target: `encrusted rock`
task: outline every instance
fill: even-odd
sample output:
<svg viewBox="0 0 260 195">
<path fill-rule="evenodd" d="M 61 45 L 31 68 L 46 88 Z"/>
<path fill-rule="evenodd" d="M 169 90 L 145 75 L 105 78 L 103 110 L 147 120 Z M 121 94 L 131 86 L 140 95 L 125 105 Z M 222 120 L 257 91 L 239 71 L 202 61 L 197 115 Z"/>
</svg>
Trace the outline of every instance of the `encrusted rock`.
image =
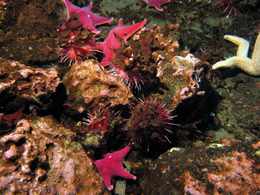
<svg viewBox="0 0 260 195">
<path fill-rule="evenodd" d="M 129 88 L 118 78 L 105 70 L 97 61 L 93 60 L 86 60 L 88 61 L 78 62 L 72 65 L 71 69 L 63 81 L 65 85 L 69 95 L 73 96 L 77 99 L 74 102 L 80 112 L 82 107 L 87 108 L 86 106 L 90 106 L 92 108 L 99 107 L 103 107 L 109 105 L 115 105 L 122 104 L 124 105 L 128 103 L 130 98 L 132 98 L 132 94 Z"/>
<path fill-rule="evenodd" d="M 81 145 L 75 142 L 75 134 L 69 130 L 54 122 L 52 119 L 45 117 L 33 121 L 24 119 L 19 121 L 16 128 L 13 133 L 8 134 L 0 139 L 1 144 L 0 149 L 4 155 L 1 155 L 0 162 L 0 185 L 1 193 L 8 194 L 8 193 L 21 194 L 25 193 L 34 194 L 100 194 L 105 193 L 101 190 L 105 188 L 101 177 L 99 174 L 94 168 L 92 161 L 85 153 Z"/>
<path fill-rule="evenodd" d="M 200 76 L 203 69 L 202 67 L 199 67 L 200 60 L 188 52 L 184 54 L 185 52 L 180 53 L 183 55 L 174 55 L 170 52 L 162 53 L 158 52 L 153 54 L 156 58 L 163 57 L 163 60 L 159 63 L 157 76 L 161 79 L 161 82 L 165 85 L 168 90 L 165 90 L 164 95 L 159 95 L 157 96 L 164 100 L 168 108 L 173 109 L 180 103 L 184 100 L 189 98 L 195 95 L 203 95 L 205 91 L 201 91 L 200 86 L 201 79 Z"/>
<path fill-rule="evenodd" d="M 51 95 L 55 92 L 57 88 L 60 83 L 60 79 L 58 76 L 58 72 L 54 68 L 44 69 L 38 68 L 34 68 L 25 65 L 18 62 L 0 59 L 0 104 L 5 105 L 11 100 L 14 99 L 18 102 L 24 100 L 30 102 L 35 102 L 41 105 L 43 104 L 46 108 L 51 101 Z"/>
<path fill-rule="evenodd" d="M 160 155 L 158 159 L 151 161 L 142 168 L 140 164 L 136 171 L 144 173 L 140 175 L 140 185 L 143 190 L 142 194 L 167 194 L 171 192 L 174 194 L 199 194 L 203 195 L 210 194 L 256 194 L 260 189 L 259 156 L 253 154 L 259 149 L 256 147 L 257 143 L 253 144 L 249 142 L 236 141 L 233 139 L 226 139 L 221 141 L 225 143 L 227 142 L 234 143 L 223 147 L 211 148 L 210 149 L 206 146 L 196 146 L 192 148 L 179 150 L 169 150 L 161 155 Z M 214 143 L 218 145 L 222 143 Z M 160 178 L 160 182 L 158 182 L 158 178 Z"/>
</svg>

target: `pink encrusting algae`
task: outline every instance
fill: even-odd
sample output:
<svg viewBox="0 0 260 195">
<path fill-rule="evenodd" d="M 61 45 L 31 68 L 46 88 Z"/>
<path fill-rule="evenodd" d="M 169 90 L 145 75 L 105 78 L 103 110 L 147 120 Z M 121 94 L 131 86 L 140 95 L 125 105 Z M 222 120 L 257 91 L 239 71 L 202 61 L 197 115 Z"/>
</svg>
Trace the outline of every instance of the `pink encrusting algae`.
<svg viewBox="0 0 260 195">
<path fill-rule="evenodd" d="M 253 159 L 248 158 L 244 152 L 232 151 L 226 156 L 220 157 L 215 159 L 214 162 L 218 167 L 218 169 L 212 173 L 208 173 L 207 176 L 208 180 L 214 185 L 214 194 L 219 194 L 220 188 L 224 192 L 231 194 L 237 195 L 242 194 L 252 194 L 260 189 L 260 174 L 252 172 L 253 167 L 255 163 Z"/>
</svg>

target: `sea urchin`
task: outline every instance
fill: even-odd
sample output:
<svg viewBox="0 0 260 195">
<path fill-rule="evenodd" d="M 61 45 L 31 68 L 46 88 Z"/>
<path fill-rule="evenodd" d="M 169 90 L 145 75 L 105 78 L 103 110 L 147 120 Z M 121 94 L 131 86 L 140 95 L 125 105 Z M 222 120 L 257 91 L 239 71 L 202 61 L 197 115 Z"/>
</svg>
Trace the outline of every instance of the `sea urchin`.
<svg viewBox="0 0 260 195">
<path fill-rule="evenodd" d="M 136 105 L 131 107 L 131 116 L 127 122 L 126 129 L 131 140 L 135 142 L 138 145 L 144 147 L 149 151 L 149 144 L 156 141 L 162 142 L 166 142 L 171 143 L 167 136 L 167 135 L 172 134 L 171 128 L 173 124 L 172 119 L 176 116 L 171 116 L 170 111 L 167 110 L 160 100 L 154 99 L 151 96 L 149 99 L 144 101 L 140 100 L 140 102 Z"/>
</svg>

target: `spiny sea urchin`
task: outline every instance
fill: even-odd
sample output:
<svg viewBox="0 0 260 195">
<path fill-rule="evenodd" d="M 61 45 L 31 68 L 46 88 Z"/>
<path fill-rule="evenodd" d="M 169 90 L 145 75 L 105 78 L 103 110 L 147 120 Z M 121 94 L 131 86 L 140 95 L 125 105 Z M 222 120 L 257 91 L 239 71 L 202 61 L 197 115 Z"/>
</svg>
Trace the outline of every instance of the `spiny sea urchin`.
<svg viewBox="0 0 260 195">
<path fill-rule="evenodd" d="M 231 15 L 233 12 L 235 16 L 240 15 L 241 15 L 241 10 L 242 12 L 241 6 L 240 8 L 239 3 L 240 1 L 238 0 L 219 0 L 216 4 L 216 5 L 225 6 L 226 6 L 226 7 L 222 13 L 224 13 L 228 12 L 228 15 Z"/>
<path fill-rule="evenodd" d="M 119 113 L 115 113 L 115 111 L 110 107 L 106 108 L 100 108 L 88 113 L 88 117 L 82 119 L 81 134 L 83 135 L 84 139 L 84 144 L 90 146 L 96 147 L 100 147 L 102 145 L 106 145 L 106 142 L 109 142 L 111 137 L 114 137 L 115 131 L 123 124 L 123 120 Z"/>
<path fill-rule="evenodd" d="M 128 132 L 128 137 L 138 145 L 149 150 L 150 143 L 154 142 L 154 143 L 158 141 L 163 143 L 166 142 L 171 143 L 167 136 L 172 133 L 171 129 L 173 124 L 172 119 L 176 116 L 172 116 L 169 111 L 165 108 L 165 104 L 164 104 L 159 100 L 151 97 L 147 100 L 141 101 L 136 105 L 131 107 L 131 116 L 127 122 L 126 129 Z"/>
<path fill-rule="evenodd" d="M 119 49 L 114 50 L 115 56 L 112 62 L 111 67 L 114 73 L 121 78 L 123 82 L 127 84 L 135 93 L 136 89 L 138 92 L 142 91 L 145 86 L 152 83 L 156 77 L 157 69 L 156 63 L 152 59 L 152 44 L 154 40 L 154 34 L 152 30 L 145 29 L 140 31 L 136 34 L 126 43 L 118 37 L 116 38 L 121 41 L 121 45 Z"/>
</svg>

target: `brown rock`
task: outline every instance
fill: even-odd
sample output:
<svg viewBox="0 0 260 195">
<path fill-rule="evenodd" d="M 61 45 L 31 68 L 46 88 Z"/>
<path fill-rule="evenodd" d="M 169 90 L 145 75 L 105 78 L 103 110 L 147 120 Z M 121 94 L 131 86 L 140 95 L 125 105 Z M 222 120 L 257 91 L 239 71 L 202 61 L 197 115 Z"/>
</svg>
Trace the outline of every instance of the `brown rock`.
<svg viewBox="0 0 260 195">
<path fill-rule="evenodd" d="M 29 192 L 31 194 L 104 194 L 103 189 L 106 189 L 101 177 L 94 167 L 92 161 L 85 153 L 81 145 L 74 141 L 75 134 L 69 130 L 56 123 L 51 118 L 40 118 L 36 120 L 20 120 L 14 132 L 1 138 L 0 141 L 3 144 L 0 149 L 5 154 L 0 159 L 0 186 L 1 192 L 6 194 L 10 193 L 21 194 Z M 10 150 L 5 146 L 10 145 Z M 14 161 L 9 161 L 10 157 Z M 13 159 L 15 155 L 17 159 Z"/>
<path fill-rule="evenodd" d="M 112 105 L 122 104 L 124 105 L 128 103 L 130 98 L 134 97 L 133 96 L 129 88 L 118 78 L 114 76 L 105 70 L 97 61 L 93 60 L 88 60 L 86 61 L 78 62 L 72 65 L 70 72 L 66 76 L 66 77 L 63 81 L 68 91 L 69 95 L 76 97 L 75 104 L 77 105 L 77 109 L 81 112 L 83 107 L 89 106 L 92 108 L 99 107 L 103 107 L 111 104 Z"/>
<path fill-rule="evenodd" d="M 56 92 L 57 87 L 60 83 L 60 79 L 58 76 L 58 72 L 54 68 L 44 69 L 38 68 L 34 68 L 25 65 L 18 62 L 8 60 L 0 59 L 0 103 L 6 106 L 6 102 L 1 101 L 5 101 L 9 102 L 11 98 L 18 102 L 25 100 L 26 101 L 37 103 L 46 107 L 48 107 L 51 102 L 51 95 Z M 8 99 L 6 94 L 12 97 Z"/>
</svg>

